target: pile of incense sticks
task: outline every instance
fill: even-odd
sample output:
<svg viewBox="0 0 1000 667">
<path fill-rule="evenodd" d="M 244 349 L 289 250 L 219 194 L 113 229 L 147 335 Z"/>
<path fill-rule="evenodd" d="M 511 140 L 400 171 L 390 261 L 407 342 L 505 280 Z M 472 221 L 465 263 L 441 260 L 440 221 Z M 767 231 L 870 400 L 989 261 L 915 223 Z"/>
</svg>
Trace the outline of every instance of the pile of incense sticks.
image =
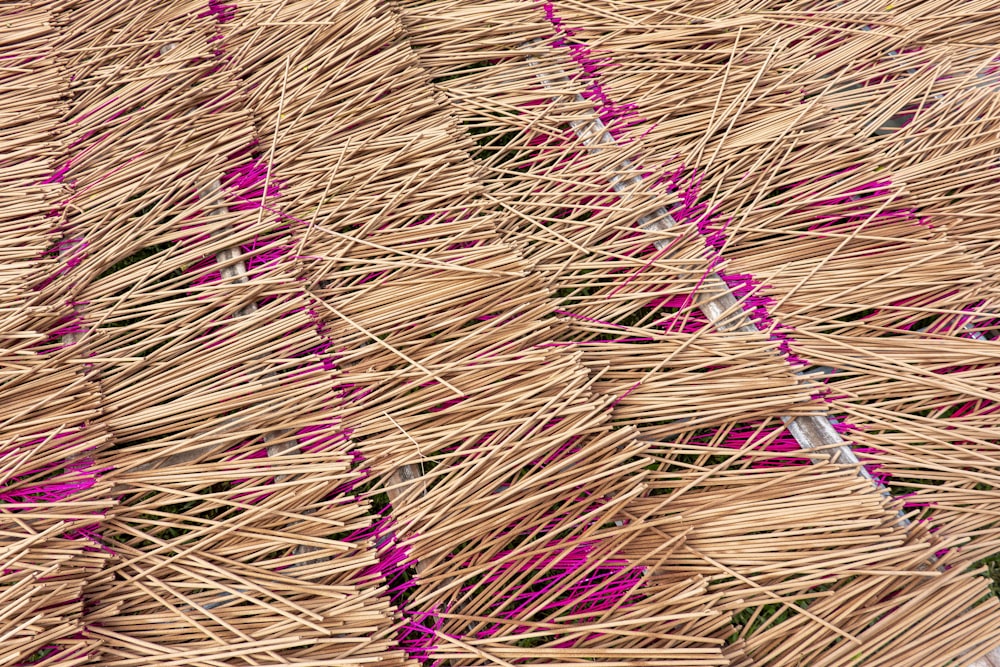
<svg viewBox="0 0 1000 667">
<path fill-rule="evenodd" d="M 1000 658 L 1000 298 L 1000 16 L 994 3 L 651 0 L 232 0 L 9 0 L 0 14 L 0 666 L 459 667 L 545 665 L 704 667 L 993 667 Z"/>
</svg>

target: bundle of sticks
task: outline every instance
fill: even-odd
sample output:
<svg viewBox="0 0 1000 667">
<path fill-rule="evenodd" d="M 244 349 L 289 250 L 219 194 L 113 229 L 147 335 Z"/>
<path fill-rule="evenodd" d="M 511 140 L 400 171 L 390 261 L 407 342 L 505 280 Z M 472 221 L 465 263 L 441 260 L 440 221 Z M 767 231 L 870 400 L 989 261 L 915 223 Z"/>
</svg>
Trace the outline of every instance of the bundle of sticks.
<svg viewBox="0 0 1000 667">
<path fill-rule="evenodd" d="M 1000 64 L 990 3 L 771 2 L 514 0 L 264 0 L 101 3 L 91 0 L 21 1 L 1 5 L 3 129 L 0 139 L 1 514 L 0 665 L 331 665 L 871 666 L 1000 665 L 1000 414 L 996 405 L 1000 282 L 990 260 L 1000 243 L 995 187 L 1000 149 Z"/>
</svg>

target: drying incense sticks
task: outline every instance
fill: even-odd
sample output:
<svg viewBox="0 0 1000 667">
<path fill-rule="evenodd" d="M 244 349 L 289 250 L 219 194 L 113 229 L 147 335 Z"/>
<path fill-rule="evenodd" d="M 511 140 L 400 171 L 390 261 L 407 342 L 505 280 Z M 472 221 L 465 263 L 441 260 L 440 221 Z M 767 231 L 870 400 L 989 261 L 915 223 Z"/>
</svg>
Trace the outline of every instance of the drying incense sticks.
<svg viewBox="0 0 1000 667">
<path fill-rule="evenodd" d="M 574 584 L 599 573 L 600 579 L 588 585 L 600 596 L 600 581 L 608 579 L 607 594 L 627 595 L 632 583 L 620 590 L 611 583 L 629 571 L 620 564 L 604 565 L 600 524 L 621 503 L 588 503 L 586 496 L 625 498 L 640 461 L 625 463 L 641 451 L 626 430 L 614 435 L 599 415 L 602 403 L 591 400 L 588 373 L 573 355 L 554 348 L 531 348 L 546 335 L 544 294 L 519 275 L 526 272 L 516 255 L 497 240 L 489 220 L 474 213 L 482 204 L 462 202 L 462 190 L 421 204 L 422 182 L 402 182 L 395 197 L 407 201 L 407 207 L 392 207 L 363 237 L 350 221 L 361 219 L 355 207 L 345 207 L 337 200 L 386 186 L 369 178 L 354 186 L 352 170 L 374 162 L 383 181 L 411 171 L 420 147 L 443 183 L 468 170 L 469 162 L 453 151 L 437 158 L 428 149 L 451 144 L 449 122 L 429 103 L 426 118 L 442 125 L 440 135 L 398 137 L 404 126 L 359 125 L 357 144 L 344 145 L 330 184 L 317 183 L 304 204 L 283 196 L 281 212 L 307 226 L 316 205 L 327 222 L 313 225 L 302 254 L 317 258 L 313 294 L 329 303 L 324 319 L 345 349 L 341 361 L 345 377 L 365 392 L 346 416 L 368 462 L 392 484 L 400 461 L 414 461 L 429 482 L 420 495 L 413 486 L 392 495 L 397 537 L 407 540 L 420 572 L 403 612 L 412 619 L 402 640 L 413 655 L 482 657 L 475 651 L 511 655 L 507 649 L 470 648 L 466 616 L 483 618 L 488 627 L 499 622 L 512 643 L 528 632 L 517 624 L 528 612 L 519 596 L 548 571 L 566 573 L 562 578 L 544 580 L 554 611 L 553 632 L 563 636 L 571 627 L 557 619 L 591 596 L 572 592 Z M 315 129 L 323 117 L 316 99 L 286 98 L 287 133 L 279 137 L 274 159 L 290 186 L 316 180 L 307 172 L 296 178 L 302 160 L 285 147 L 336 141 L 337 125 Z M 612 661 L 669 657 L 671 638 L 650 636 L 650 621 L 638 620 L 629 649 L 604 642 L 588 648 L 585 636 L 567 636 L 578 647 L 566 653 Z M 253 42 L 254 48 L 275 53 L 267 40 L 290 39 L 309 18 L 288 8 L 284 20 Z M 555 540 L 540 532 L 552 502 L 564 507 L 568 538 Z M 302 78 L 325 77 L 321 66 L 308 62 L 289 69 L 288 91 L 303 86 Z M 677 656 L 690 653 L 699 664 L 719 664 L 720 652 L 712 642 L 699 651 L 676 650 Z M 421 334 L 443 306 L 449 315 L 433 342 Z M 334 110 L 354 108 L 329 95 L 322 102 Z M 360 38 L 365 26 L 345 23 L 339 29 Z M 338 255 L 343 265 L 360 264 L 361 271 L 333 271 Z M 406 369 L 411 360 L 432 373 L 416 376 Z M 468 563 L 460 577 L 450 573 L 456 562 Z M 351 68 L 359 78 L 371 76 L 371 68 Z M 475 486 L 462 483 L 469 473 L 481 480 Z M 271 113 L 261 113 L 261 124 L 271 123 Z M 665 593 L 655 609 L 667 609 Z M 347 94 L 364 86 L 337 88 Z M 316 11 L 304 2 L 296 11 Z M 336 35 L 336 23 L 324 29 Z M 323 33 L 309 37 L 317 45 Z M 508 589 L 502 601 L 495 593 Z M 272 73 L 282 65 L 272 60 Z"/>
<path fill-rule="evenodd" d="M 121 503 L 102 525 L 102 537 L 118 554 L 104 579 L 92 583 L 89 637 L 102 643 L 103 664 L 257 662 L 313 663 L 351 657 L 360 661 L 402 659 L 391 638 L 394 622 L 369 531 L 372 518 L 350 490 L 363 480 L 331 401 L 338 387 L 306 301 L 294 286 L 295 272 L 283 270 L 271 257 L 282 241 L 270 216 L 262 220 L 256 179 L 251 118 L 240 109 L 239 89 L 213 58 L 215 18 L 182 11 L 167 17 L 153 4 L 133 7 L 130 15 L 104 14 L 85 3 L 62 8 L 65 52 L 101 55 L 68 63 L 78 88 L 67 123 L 71 128 L 65 177 L 78 185 L 70 225 L 89 244 L 76 270 L 96 366 L 105 390 L 103 403 L 119 445 L 102 457 Z M 247 273 L 256 281 L 226 284 L 215 271 L 219 255 L 234 245 L 245 248 Z M 132 80 L 123 86 L 114 69 L 93 68 L 102 57 L 109 63 L 130 61 Z M 260 457 L 266 444 L 284 447 L 295 442 L 302 452 L 272 460 Z M 119 21 L 128 21 L 136 37 L 118 44 Z M 205 201 L 206 185 L 223 185 L 216 198 Z M 314 564 L 335 555 L 335 568 Z M 210 135 L 209 144 L 188 150 Z"/>
<path fill-rule="evenodd" d="M 107 577 L 103 570 L 110 554 L 97 548 L 96 527 L 114 503 L 109 486 L 93 463 L 94 454 L 108 446 L 110 438 L 102 413 L 101 394 L 87 365 L 87 357 L 64 344 L 77 324 L 65 291 L 68 268 L 56 249 L 62 230 L 61 207 L 68 190 L 49 177 L 55 167 L 61 97 L 68 86 L 55 60 L 50 10 L 31 5 L 0 8 L 0 39 L 5 55 L 1 79 L 6 99 L 0 166 L 0 199 L 4 204 L 0 220 L 0 254 L 3 260 L 3 286 L 0 290 L 0 394 L 4 407 L 0 425 L 0 559 L 2 563 L 0 606 L 0 653 L 5 664 L 83 664 L 93 659 L 100 642 L 86 634 L 86 587 Z"/>
<path fill-rule="evenodd" d="M 453 99 L 459 99 L 462 93 L 472 90 L 481 81 L 491 81 L 500 79 L 500 73 L 504 65 L 503 61 L 495 65 L 480 64 L 473 67 L 470 66 L 460 67 L 461 60 L 465 57 L 464 53 L 459 53 L 456 51 L 452 61 L 447 61 L 438 57 L 433 61 L 436 63 L 443 63 L 441 67 L 443 77 L 441 80 L 446 81 L 443 85 L 446 89 L 453 91 Z M 649 334 L 645 331 L 640 334 L 637 332 L 630 332 L 626 327 L 616 326 L 609 326 L 607 321 L 597 324 L 589 324 L 592 330 L 602 330 L 608 333 L 615 332 L 623 341 L 627 339 L 629 335 L 636 336 L 648 337 Z M 436 11 L 430 10 L 425 14 L 422 9 L 414 8 L 415 15 L 426 17 L 435 15 L 441 18 L 436 19 L 440 25 L 448 22 L 452 18 L 446 15 L 442 16 L 440 10 Z M 488 163 L 494 163 L 500 161 L 498 155 L 502 154 L 503 149 L 498 153 L 493 154 L 493 149 L 488 143 L 484 143 L 484 147 L 482 154 Z M 525 48 L 520 45 L 511 43 L 509 49 L 513 52 L 520 51 L 520 56 L 530 61 L 533 56 L 533 49 Z M 643 151 L 643 147 L 639 144 L 648 140 L 645 136 L 639 138 L 637 133 L 635 143 L 629 147 L 628 152 L 633 152 L 638 153 Z M 505 114 L 504 116 L 495 116 L 490 122 L 500 126 L 506 123 L 510 125 L 508 121 L 509 116 Z M 507 95 L 510 88 L 510 86 L 506 89 L 496 88 L 496 93 L 480 93 L 481 98 L 484 100 L 487 94 L 494 94 L 500 97 Z M 431 36 L 435 34 L 432 28 L 428 26 L 427 31 L 428 41 L 438 47 L 441 43 Z M 423 33 L 425 23 L 415 22 L 412 28 L 419 34 Z M 617 168 L 621 163 L 621 157 L 617 158 L 612 158 L 608 161 Z M 485 6 L 482 11 L 484 16 L 489 16 L 491 11 Z M 508 78 L 512 86 L 516 85 L 514 78 Z M 628 124 L 629 121 L 626 116 L 622 123 Z M 479 121 L 478 126 L 483 127 L 484 123 Z M 720 240 L 725 240 L 726 236 L 721 236 Z M 605 147 L 610 142 L 604 141 Z M 537 146 L 544 146 L 540 141 Z M 568 124 L 572 125 L 573 121 L 571 119 Z M 513 153 L 513 150 L 508 150 L 507 153 Z M 454 68 L 450 72 L 448 68 Z M 515 164 L 515 162 L 509 162 L 509 164 Z M 457 22 L 451 25 L 458 25 Z M 834 438 L 834 440 L 839 440 L 839 438 Z M 571 44 L 570 49 L 574 48 Z M 499 130 L 496 134 L 500 134 Z M 621 151 L 617 154 L 621 155 Z M 583 93 L 586 95 L 590 93 Z"/>
<path fill-rule="evenodd" d="M 67 0 L 43 7 L 33 0 L 4 9 L 5 97 L 13 114 L 2 139 L 0 310 L 4 541 L 3 656 L 14 664 L 322 665 L 725 665 L 968 665 L 996 648 L 999 611 L 975 563 L 996 553 L 995 274 L 990 266 L 996 69 L 986 4 L 952 9 L 935 0 L 893 8 L 864 1 L 778 3 L 456 0 L 410 2 L 275 0 L 136 2 L 126 8 Z"/>
</svg>

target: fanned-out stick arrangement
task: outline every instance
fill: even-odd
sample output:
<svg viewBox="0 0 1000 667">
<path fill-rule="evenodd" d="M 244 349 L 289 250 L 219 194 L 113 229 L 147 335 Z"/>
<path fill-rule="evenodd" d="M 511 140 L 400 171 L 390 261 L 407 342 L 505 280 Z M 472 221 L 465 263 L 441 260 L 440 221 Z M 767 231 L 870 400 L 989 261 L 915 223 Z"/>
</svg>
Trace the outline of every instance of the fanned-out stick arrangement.
<svg viewBox="0 0 1000 667">
<path fill-rule="evenodd" d="M 1000 246 L 1000 60 L 995 8 L 989 3 L 755 2 L 572 0 L 194 0 L 117 2 L 25 0 L 0 4 L 0 563 L 0 666 L 409 666 L 920 667 L 1000 664 L 1000 342 L 1000 279 L 991 259 Z"/>
</svg>

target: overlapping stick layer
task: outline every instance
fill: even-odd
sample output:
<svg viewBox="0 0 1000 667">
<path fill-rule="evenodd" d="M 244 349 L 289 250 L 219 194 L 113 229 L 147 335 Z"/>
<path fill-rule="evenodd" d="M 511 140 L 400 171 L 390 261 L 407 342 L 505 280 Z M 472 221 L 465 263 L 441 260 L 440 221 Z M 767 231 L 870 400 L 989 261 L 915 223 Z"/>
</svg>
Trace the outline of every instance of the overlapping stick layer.
<svg viewBox="0 0 1000 667">
<path fill-rule="evenodd" d="M 715 216 L 719 250 L 737 270 L 749 272 L 769 285 L 760 292 L 774 297 L 768 309 L 779 322 L 794 326 L 797 353 L 828 372 L 834 411 L 858 427 L 852 434 L 900 492 L 915 491 L 910 506 L 929 509 L 935 521 L 975 540 L 965 549 L 970 559 L 996 553 L 995 453 L 992 397 L 995 270 L 986 262 L 992 231 L 975 193 L 994 187 L 997 149 L 992 98 L 996 95 L 994 55 L 971 40 L 941 37 L 930 25 L 947 26 L 953 15 L 938 3 L 920 3 L 883 16 L 864 14 L 871 8 L 847 3 L 814 30 L 792 16 L 818 8 L 760 8 L 737 15 L 721 6 L 657 6 L 603 9 L 568 3 L 562 16 L 582 29 L 576 34 L 609 51 L 620 68 L 608 68 L 604 81 L 624 99 L 639 99 L 650 128 L 643 138 L 650 159 L 678 155 L 696 170 L 700 195 Z M 704 109 L 701 133 L 686 147 L 679 129 L 696 123 L 698 106 Z M 677 35 L 696 33 L 714 47 L 678 45 Z M 678 86 L 671 95 L 649 94 L 651 87 L 665 81 Z M 671 12 L 705 17 L 694 28 Z M 970 14 L 969 34 L 988 27 Z M 941 358 L 942 346 L 956 353 L 951 363 Z"/>
<path fill-rule="evenodd" d="M 707 25 L 690 25 L 691 7 L 661 5 L 658 12 L 630 6 L 550 4 L 543 8 L 568 56 L 583 72 L 581 89 L 573 92 L 567 77 L 536 66 L 535 81 L 517 71 L 540 61 L 541 41 L 507 42 L 507 57 L 474 63 L 470 40 L 497 40 L 477 27 L 497 22 L 501 6 L 481 3 L 476 9 L 445 3 L 430 6 L 420 3 L 405 8 L 415 43 L 423 41 L 429 66 L 437 67 L 438 83 L 473 132 L 484 137 L 476 153 L 504 192 L 516 192 L 518 180 L 526 184 L 518 204 L 537 196 L 544 187 L 538 182 L 555 171 L 563 179 L 576 155 L 563 147 L 577 136 L 576 152 L 604 156 L 604 179 L 630 182 L 626 166 L 646 175 L 647 193 L 666 188 L 667 196 L 644 198 L 645 212 L 660 205 L 670 210 L 688 232 L 698 231 L 708 244 L 709 267 L 729 259 L 728 270 L 743 273 L 728 280 L 738 293 L 751 292 L 744 303 L 761 324 L 797 325 L 794 330 L 784 329 L 782 347 L 818 364 L 845 367 L 814 351 L 813 341 L 839 336 L 853 361 L 869 339 L 874 347 L 888 332 L 910 336 L 932 315 L 938 330 L 947 330 L 962 343 L 989 344 L 961 339 L 953 316 L 944 322 L 940 314 L 967 309 L 989 298 L 993 289 L 988 270 L 971 254 L 944 235 L 920 225 L 904 200 L 889 207 L 900 195 L 871 168 L 883 169 L 878 151 L 834 129 L 829 108 L 818 107 L 829 99 L 841 111 L 847 96 L 827 95 L 800 103 L 803 83 L 847 78 L 848 89 L 862 77 L 846 78 L 843 61 L 814 58 L 816 44 L 784 48 L 794 30 L 805 32 L 800 21 L 781 34 L 782 19 L 761 8 L 761 16 L 712 17 L 709 13 L 722 7 L 704 7 Z M 626 329 L 632 322 L 610 318 L 584 326 L 609 340 L 590 341 L 584 352 L 612 365 L 606 377 L 628 379 L 611 386 L 620 398 L 614 412 L 664 438 L 685 430 L 673 419 L 677 399 L 642 402 L 642 394 L 655 392 L 655 372 L 670 366 L 670 352 L 644 363 L 616 343 L 649 335 Z M 802 640 L 795 627 L 804 622 L 816 647 L 802 650 L 816 657 L 843 638 L 805 617 L 788 624 L 779 613 L 768 620 L 781 621 L 749 643 L 751 655 L 770 664 L 793 664 L 801 657 L 789 648 Z M 557 106 L 546 93 L 560 88 L 577 100 L 586 99 L 609 131 L 596 146 L 580 116 L 549 124 L 564 133 L 561 141 L 518 141 L 522 135 L 544 126 L 544 121 L 524 122 L 534 112 L 538 117 Z M 948 584 L 902 574 L 884 579 L 886 588 L 857 604 L 879 608 L 881 597 L 898 586 L 936 593 L 960 619 L 984 594 L 974 578 Z M 875 364 L 865 358 L 854 377 L 871 391 L 848 411 L 835 399 L 836 415 L 867 425 L 861 444 L 886 443 L 859 408 L 889 397 L 874 395 L 886 380 L 910 380 L 910 385 L 899 384 L 900 395 L 926 376 L 936 376 L 944 364 L 927 371 L 863 374 Z M 940 531 L 961 541 L 975 530 L 980 538 L 976 549 L 954 561 L 960 571 L 976 555 L 991 554 L 989 491 L 984 494 L 977 511 L 969 509 L 970 495 L 963 494 L 960 521 L 942 512 Z M 781 443 L 780 426 L 772 436 L 765 425 L 711 422 L 711 408 L 696 411 L 717 429 L 714 435 L 681 436 L 681 441 L 745 449 L 761 442 Z M 941 647 L 980 651 L 997 640 L 987 630 L 975 637 L 960 620 L 952 629 L 959 634 L 938 636 L 927 653 L 947 665 L 950 658 Z M 922 407 L 934 400 L 942 418 L 950 416 L 940 404 L 955 405 L 970 384 L 951 374 L 939 382 L 927 381 Z M 919 461 L 918 446 L 908 451 L 882 447 L 880 461 L 887 472 L 902 457 L 910 467 L 894 469 L 909 477 L 941 466 L 935 461 Z M 957 468 L 990 472 L 989 453 L 979 448 L 958 448 L 972 453 L 966 465 L 951 460 L 952 483 L 962 485 Z M 909 641 L 898 637 L 877 648 L 862 641 L 862 654 L 874 661 L 879 652 L 899 660 Z M 988 369 L 978 364 L 963 372 L 976 378 L 971 393 L 986 397 Z M 887 616 L 881 632 L 910 627 L 914 619 L 903 613 Z M 668 261 L 684 254 L 682 241 L 667 240 L 659 245 Z M 564 150 L 559 168 L 546 172 L 544 164 L 554 142 Z M 474 13 L 478 18 L 460 40 L 443 39 Z M 842 165 L 831 164 L 827 154 L 841 154 L 840 145 L 852 150 Z M 703 48 L 707 30 L 730 48 Z M 542 218 L 549 224 L 578 212 L 568 208 Z M 845 13 L 844 23 L 875 20 L 857 11 Z M 911 566 L 926 571 L 929 553 L 926 549 Z M 985 405 L 965 408 L 983 425 Z M 675 95 L 661 94 L 661 87 L 675 84 L 686 87 Z M 843 25 L 833 25 L 815 39 L 831 38 Z M 682 122 L 692 129 L 690 145 L 683 143 Z M 854 121 L 878 114 L 867 108 L 854 114 Z M 620 354 L 627 362 L 616 372 L 613 359 Z M 713 472 L 733 465 L 728 459 L 713 466 Z M 866 31 L 859 31 L 855 44 L 865 44 Z M 811 603 L 825 615 L 834 607 Z M 690 47 L 677 38 L 685 33 L 691 36 Z M 711 365 L 709 377 L 726 377 Z M 958 532 L 945 532 L 945 522 L 953 523 Z M 833 382 L 832 394 L 839 396 L 841 383 Z M 915 665 L 928 657 L 906 656 Z M 614 287 L 618 295 L 632 276 Z M 531 232 L 531 249 L 542 235 Z M 872 100 L 884 91 L 865 90 Z M 689 71 L 676 69 L 681 57 Z M 515 164 L 524 175 L 508 173 Z M 639 213 L 639 226 L 651 223 Z M 642 407 L 630 411 L 629 399 Z M 599 60 L 610 52 L 613 63 Z M 671 206 L 671 194 L 682 201 Z M 637 109 L 621 102 L 636 101 Z M 697 103 L 706 111 L 699 118 Z M 658 117 L 656 104 L 665 104 Z M 865 322 L 856 322 L 860 310 Z M 745 634 L 756 628 L 749 622 Z"/>
<path fill-rule="evenodd" d="M 0 46 L 5 56 L 0 81 L 6 94 L 0 142 L 0 257 L 3 281 L 0 290 L 0 399 L 4 408 L 0 426 L 0 564 L 0 665 L 80 664 L 93 658 L 99 642 L 84 634 L 84 588 L 107 577 L 103 570 L 107 556 L 93 539 L 95 526 L 113 503 L 109 487 L 93 464 L 93 454 L 109 445 L 109 434 L 101 412 L 101 396 L 82 348 L 61 346 L 60 333 L 76 326 L 72 304 L 66 299 L 67 264 L 46 251 L 59 240 L 66 189 L 49 180 L 57 156 L 61 102 L 67 83 L 54 58 L 54 36 L 49 10 L 28 5 L 0 8 Z"/>
<path fill-rule="evenodd" d="M 265 210 L 267 198 L 278 194 L 256 147 L 256 132 L 237 79 L 227 70 L 218 14 L 195 2 L 185 6 L 144 3 L 120 12 L 88 2 L 67 2 L 58 7 L 59 51 L 72 82 L 60 179 L 75 186 L 65 227 L 75 255 L 73 297 L 80 305 L 86 342 L 103 389 L 103 409 L 117 445 L 100 458 L 119 504 L 100 525 L 101 538 L 117 558 L 91 587 L 87 634 L 104 642 L 99 664 L 328 664 L 354 661 L 405 664 L 393 634 L 398 622 L 389 601 L 372 527 L 376 519 L 352 490 L 365 479 L 340 415 L 341 386 L 308 298 L 298 284 L 299 269 L 287 261 L 289 236 L 283 223 Z"/>
<path fill-rule="evenodd" d="M 994 347 L 994 70 L 986 18 L 924 2 L 891 12 L 867 2 L 728 5 L 706 2 L 409 2 L 274 0 L 129 4 L 127 11 L 82 0 L 20 4 L 5 17 L 0 40 L 16 57 L 3 74 L 13 110 L 3 142 L 2 312 L 4 422 L 4 658 L 9 664 L 204 665 L 324 664 L 889 665 L 967 664 L 1000 643 L 1000 612 L 971 563 L 997 551 Z M 901 501 L 819 450 L 802 455 L 788 422 L 830 417 Z"/>
<path fill-rule="evenodd" d="M 335 15 L 311 2 L 240 6 L 233 32 L 234 68 L 252 75 L 257 86 L 249 98 L 265 142 L 270 137 L 273 172 L 286 184 L 276 206 L 302 233 L 302 260 L 311 263 L 308 284 L 354 396 L 344 415 L 374 476 L 371 494 L 389 494 L 394 533 L 414 579 L 400 597 L 409 624 L 400 639 L 414 657 L 457 664 L 480 664 L 483 659 L 522 662 L 595 661 L 599 664 L 725 664 L 721 643 L 707 631 L 727 626 L 728 616 L 709 609 L 712 599 L 699 578 L 663 584 L 651 581 L 619 554 L 621 541 L 636 528 L 613 523 L 622 505 L 642 491 L 643 448 L 632 429 L 613 429 L 607 407 L 612 398 L 594 390 L 594 380 L 579 352 L 548 344 L 567 325 L 554 317 L 546 283 L 498 233 L 516 213 L 496 209 L 485 196 L 467 152 L 473 146 L 435 97 L 398 24 L 373 4 L 360 2 Z M 352 45 L 331 55 L 330 44 Z"/>
</svg>

